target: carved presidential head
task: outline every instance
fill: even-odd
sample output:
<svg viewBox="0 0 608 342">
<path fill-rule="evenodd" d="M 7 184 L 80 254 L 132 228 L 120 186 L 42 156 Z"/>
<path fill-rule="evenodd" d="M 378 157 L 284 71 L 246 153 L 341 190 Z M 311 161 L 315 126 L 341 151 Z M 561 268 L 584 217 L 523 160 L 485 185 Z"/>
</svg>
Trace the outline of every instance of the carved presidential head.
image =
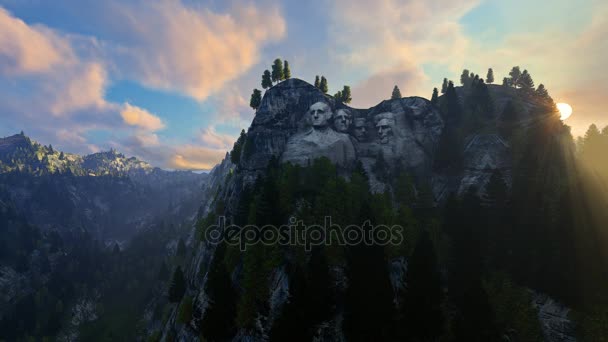
<svg viewBox="0 0 608 342">
<path fill-rule="evenodd" d="M 361 142 L 367 140 L 368 134 L 367 135 L 366 119 L 362 117 L 360 118 L 355 118 L 354 121 L 354 135 L 357 140 Z"/>
<path fill-rule="evenodd" d="M 376 115 L 374 119 L 376 123 L 376 127 L 379 139 L 381 144 L 387 144 L 390 140 L 393 135 L 393 129 L 395 122 L 394 113 L 387 112 Z"/>
<path fill-rule="evenodd" d="M 339 109 L 336 114 L 334 118 L 334 125 L 335 129 L 339 132 L 347 132 L 352 122 L 352 117 L 350 113 L 351 112 L 346 109 Z"/>
<path fill-rule="evenodd" d="M 316 128 L 323 128 L 328 126 L 329 122 L 333 118 L 333 113 L 330 106 L 324 102 L 318 102 L 310 106 L 308 113 L 313 127 Z"/>
</svg>

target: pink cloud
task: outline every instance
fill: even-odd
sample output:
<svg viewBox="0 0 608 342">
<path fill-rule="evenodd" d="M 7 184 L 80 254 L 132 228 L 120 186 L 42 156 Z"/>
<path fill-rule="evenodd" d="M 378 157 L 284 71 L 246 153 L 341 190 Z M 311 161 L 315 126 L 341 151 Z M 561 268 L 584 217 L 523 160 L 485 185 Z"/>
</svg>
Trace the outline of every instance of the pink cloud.
<svg viewBox="0 0 608 342">
<path fill-rule="evenodd" d="M 211 128 L 206 128 L 201 130 L 200 140 L 207 146 L 216 149 L 221 149 L 225 151 L 232 148 L 232 146 L 235 140 L 235 137 L 225 134 L 217 133 L 214 127 L 209 127 Z"/>
<path fill-rule="evenodd" d="M 423 96 L 428 97 L 433 86 L 421 67 L 425 64 L 441 65 L 456 71 L 465 57 L 469 43 L 459 23 L 460 18 L 478 4 L 478 0 L 459 0 L 448 2 L 441 2 L 410 0 L 403 1 L 391 0 L 383 0 L 372 2 L 361 0 L 339 0 L 334 5 L 331 12 L 332 23 L 330 27 L 330 35 L 337 45 L 333 51 L 334 57 L 340 62 L 362 70 L 368 75 L 358 84 L 353 86 L 353 101 L 360 105 L 371 105 L 389 97 L 393 86 L 397 85 L 402 88 L 402 94 Z"/>
<path fill-rule="evenodd" d="M 143 129 L 151 131 L 156 131 L 161 129 L 165 127 L 165 126 L 161 119 L 155 115 L 142 108 L 132 105 L 128 103 L 125 103 L 120 113 L 122 117 L 124 122 L 128 125 L 132 126 L 136 126 Z"/>
<path fill-rule="evenodd" d="M 103 109 L 107 104 L 104 98 L 104 94 L 107 81 L 106 71 L 100 63 L 94 62 L 81 62 L 59 72 L 48 75 L 45 91 L 50 98 L 51 103 L 49 103 L 50 109 L 53 115 L 63 115 L 72 112 L 93 107 Z"/>
<path fill-rule="evenodd" d="M 0 70 L 6 74 L 22 74 L 42 72 L 46 72 L 58 65 L 66 64 L 74 58 L 72 50 L 68 42 L 50 30 L 43 26 L 29 26 L 20 19 L 13 16 L 3 8 L 0 7 L 0 57 Z"/>
<path fill-rule="evenodd" d="M 171 158 L 168 163 L 169 167 L 177 169 L 204 170 L 209 170 L 224 158 L 226 153 L 224 150 L 211 149 L 209 148 L 191 145 L 184 145 L 176 148 L 174 155 Z"/>
<path fill-rule="evenodd" d="M 286 33 L 286 24 L 277 7 L 269 6 L 261 10 L 250 5 L 236 7 L 228 13 L 221 14 L 197 7 L 187 7 L 180 1 L 163 0 L 159 2 L 148 3 L 144 6 L 131 6 L 121 3 L 115 3 L 116 15 L 124 19 L 122 23 L 130 33 L 128 45 L 117 45 L 115 51 L 118 59 L 123 60 L 125 64 L 118 66 L 122 73 L 151 87 L 183 92 L 199 100 L 204 100 L 212 93 L 221 89 L 226 82 L 233 80 L 249 69 L 258 61 L 261 49 L 266 43 L 282 39 Z"/>
</svg>

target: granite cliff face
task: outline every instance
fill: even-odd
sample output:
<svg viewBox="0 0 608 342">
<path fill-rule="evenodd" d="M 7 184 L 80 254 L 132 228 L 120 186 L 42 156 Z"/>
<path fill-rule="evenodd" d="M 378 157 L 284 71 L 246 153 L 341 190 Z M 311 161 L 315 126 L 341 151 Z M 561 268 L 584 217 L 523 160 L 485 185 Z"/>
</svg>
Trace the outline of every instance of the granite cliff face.
<svg viewBox="0 0 608 342">
<path fill-rule="evenodd" d="M 384 184 L 374 176 L 373 168 L 381 159 L 391 167 L 401 166 L 416 177 L 422 179 L 430 179 L 434 156 L 444 124 L 438 109 L 427 100 L 417 97 L 388 100 L 368 109 L 358 109 L 349 107 L 336 101 L 313 86 L 299 79 L 289 79 L 269 89 L 265 95 L 248 132 L 242 160 L 238 167 L 244 174 L 245 182 L 252 181 L 259 172 L 263 171 L 272 157 L 278 158 L 283 162 L 305 165 L 316 158 L 326 157 L 345 171 L 352 170 L 359 161 L 372 177 L 374 191 L 384 191 Z"/>
</svg>

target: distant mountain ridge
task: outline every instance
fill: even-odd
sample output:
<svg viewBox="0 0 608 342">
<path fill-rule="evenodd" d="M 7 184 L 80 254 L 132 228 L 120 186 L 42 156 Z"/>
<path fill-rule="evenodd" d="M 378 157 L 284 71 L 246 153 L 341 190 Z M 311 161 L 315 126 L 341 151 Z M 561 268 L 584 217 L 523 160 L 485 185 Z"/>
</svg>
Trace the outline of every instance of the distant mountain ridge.
<svg viewBox="0 0 608 342">
<path fill-rule="evenodd" d="M 45 229 L 56 229 L 60 231 L 85 228 L 101 239 L 108 241 L 128 239 L 143 227 L 159 218 L 174 215 L 189 217 L 197 213 L 202 200 L 202 191 L 208 175 L 185 171 L 166 171 L 133 157 L 127 157 L 113 149 L 83 156 L 56 150 L 50 145 L 46 147 L 21 133 L 0 139 L 0 193 L 14 203 L 19 212 L 31 223 Z"/>
<path fill-rule="evenodd" d="M 149 164 L 134 157 L 127 157 L 113 149 L 82 156 L 56 150 L 51 146 L 42 145 L 22 133 L 0 139 L 0 173 L 16 171 L 38 174 L 71 173 L 76 176 L 89 175 L 93 176 L 110 175 L 126 175 L 134 172 L 141 173 L 149 173 L 157 169 Z"/>
</svg>

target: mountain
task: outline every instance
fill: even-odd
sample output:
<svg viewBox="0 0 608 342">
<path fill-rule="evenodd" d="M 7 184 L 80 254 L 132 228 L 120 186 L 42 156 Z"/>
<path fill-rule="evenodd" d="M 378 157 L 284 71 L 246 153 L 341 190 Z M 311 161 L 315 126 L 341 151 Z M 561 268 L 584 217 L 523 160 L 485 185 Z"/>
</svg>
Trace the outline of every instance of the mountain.
<svg viewBox="0 0 608 342">
<path fill-rule="evenodd" d="M 28 221 L 44 229 L 55 229 L 61 231 L 84 228 L 106 242 L 126 240 L 141 228 L 163 216 L 178 214 L 185 218 L 196 214 L 207 175 L 184 171 L 164 171 L 134 157 L 129 158 L 114 150 L 82 156 L 58 151 L 51 146 L 44 146 L 21 134 L 0 139 L 0 191 L 5 192 Z"/>
<path fill-rule="evenodd" d="M 149 164 L 134 157 L 128 158 L 114 150 L 82 156 L 54 150 L 51 145 L 45 146 L 33 141 L 22 133 L 0 139 L 0 172 L 4 173 L 18 171 L 33 174 L 58 174 L 69 173 L 80 176 L 125 175 L 138 172 L 149 173 L 155 169 Z"/>
<path fill-rule="evenodd" d="M 129 158 L 114 150 L 82 156 L 58 151 L 49 146 L 43 146 L 23 134 L 17 134 L 0 140 L 0 340 L 14 341 L 28 338 L 62 340 L 90 339 L 89 334 L 101 339 L 95 325 L 103 326 L 107 316 L 122 315 L 120 319 L 127 328 L 121 329 L 114 324 L 111 331 L 123 331 L 122 338 L 128 340 L 147 300 L 153 295 L 160 280 L 156 273 L 175 253 L 175 246 L 186 237 L 200 207 L 208 202 L 207 175 L 184 171 L 164 171 L 134 157 Z"/>
<path fill-rule="evenodd" d="M 209 201 L 201 209 L 187 260 L 181 266 L 186 287 L 182 299 L 168 301 L 166 294 L 171 282 L 148 306 L 145 320 L 148 337 L 154 340 L 189 340 L 278 341 L 288 339 L 327 341 L 338 340 L 436 340 L 442 336 L 456 340 L 573 340 L 573 320 L 567 316 L 570 310 L 544 293 L 582 309 L 583 305 L 568 296 L 576 293 L 562 267 L 572 267 L 570 240 L 553 222 L 567 222 L 577 211 L 527 210 L 532 207 L 549 208 L 568 200 L 567 168 L 555 167 L 574 157 L 568 143 L 569 129 L 560 122 L 552 100 L 519 89 L 476 82 L 449 90 L 434 103 L 418 96 L 387 100 L 367 109 L 351 108 L 300 79 L 287 79 L 266 90 L 251 126 L 212 174 L 214 188 L 208 187 Z M 226 224 L 280 226 L 301 220 L 306 224 L 326 225 L 328 215 L 338 227 L 360 226 L 367 219 L 376 224 L 399 225 L 405 238 L 394 244 L 322 245 L 305 250 L 303 243 L 252 243 L 243 250 L 233 243 L 214 243 L 209 234 L 224 216 Z M 608 279 L 599 266 L 585 275 L 590 285 Z M 585 296 L 595 297 L 603 291 L 591 285 Z M 586 259 L 596 260 L 601 250 L 592 249 Z M 549 247 L 546 236 L 554 237 Z M 162 318 L 152 313 L 167 312 Z M 175 279 L 183 277 L 176 269 Z"/>
</svg>

